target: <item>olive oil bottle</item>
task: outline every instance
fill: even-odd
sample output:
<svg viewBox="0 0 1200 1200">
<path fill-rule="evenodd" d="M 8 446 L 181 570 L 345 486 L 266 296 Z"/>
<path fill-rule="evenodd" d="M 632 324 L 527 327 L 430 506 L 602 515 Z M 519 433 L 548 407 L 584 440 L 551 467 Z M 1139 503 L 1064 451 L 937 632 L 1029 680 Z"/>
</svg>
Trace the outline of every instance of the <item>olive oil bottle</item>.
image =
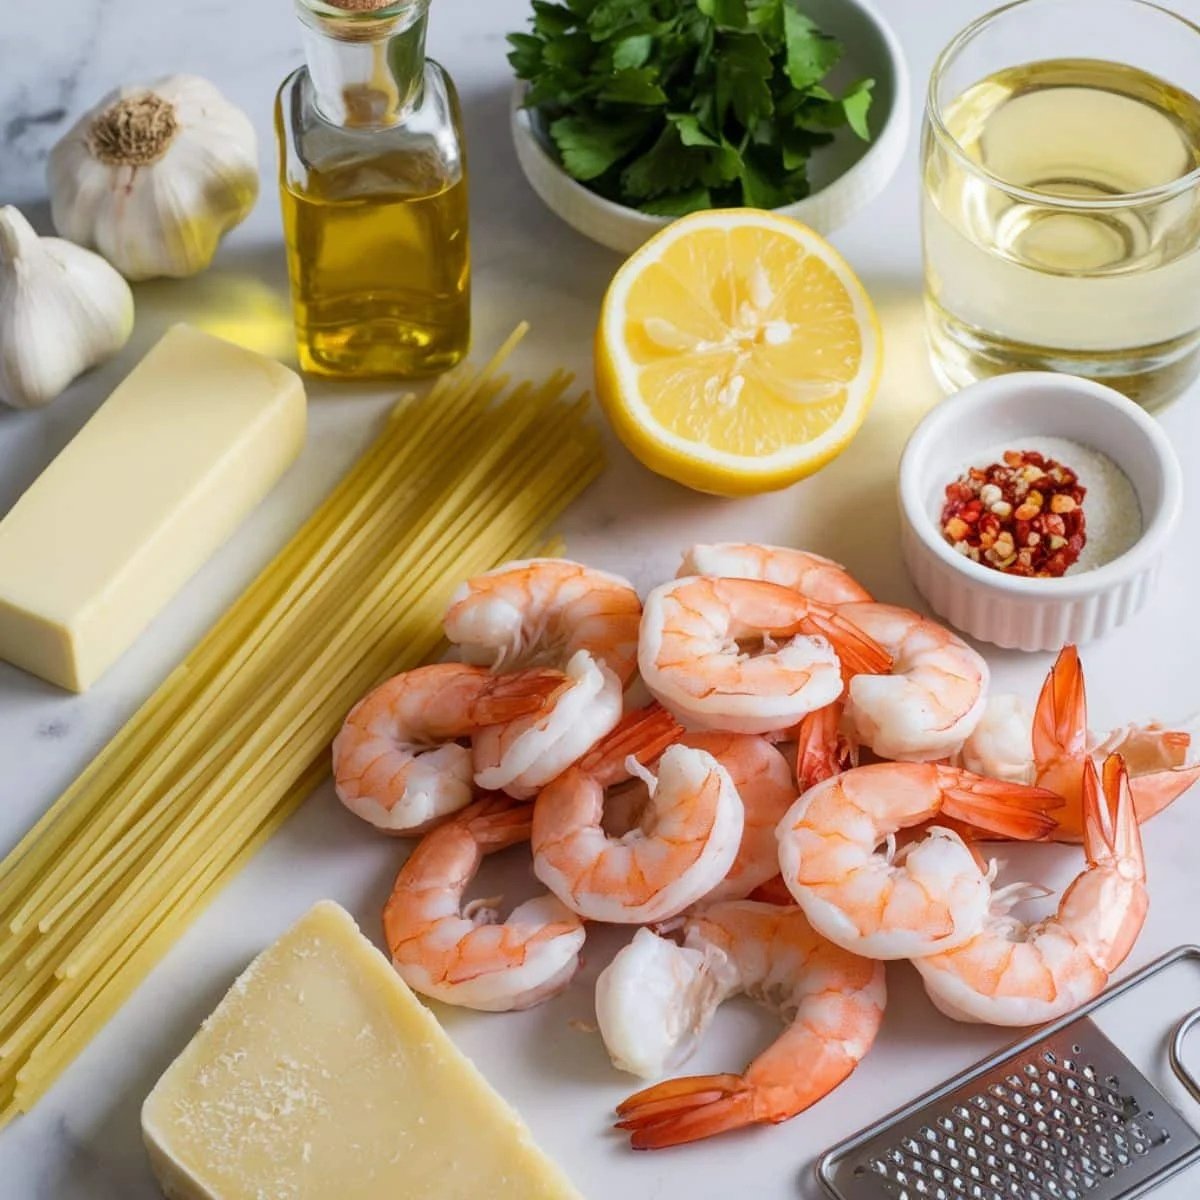
<svg viewBox="0 0 1200 1200">
<path fill-rule="evenodd" d="M 457 95 L 447 73 L 424 55 L 428 0 L 295 0 L 305 39 L 306 63 L 285 80 L 279 92 L 276 111 L 282 208 L 300 365 L 313 374 L 342 378 L 393 378 L 434 374 L 455 365 L 468 350 L 470 321 L 470 279 L 466 164 Z"/>
</svg>

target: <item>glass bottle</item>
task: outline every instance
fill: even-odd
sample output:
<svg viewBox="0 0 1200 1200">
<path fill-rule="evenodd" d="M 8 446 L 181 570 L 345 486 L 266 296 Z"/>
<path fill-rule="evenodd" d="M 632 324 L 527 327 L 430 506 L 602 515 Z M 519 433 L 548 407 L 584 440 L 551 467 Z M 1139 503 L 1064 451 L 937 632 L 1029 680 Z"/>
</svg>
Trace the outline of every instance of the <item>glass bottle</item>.
<svg viewBox="0 0 1200 1200">
<path fill-rule="evenodd" d="M 304 31 L 306 63 L 283 81 L 276 107 L 282 208 L 300 365 L 314 374 L 343 378 L 409 377 L 441 372 L 457 363 L 468 349 L 470 316 L 467 180 L 460 112 L 454 87 L 444 69 L 424 55 L 428 0 L 295 0 Z"/>
</svg>

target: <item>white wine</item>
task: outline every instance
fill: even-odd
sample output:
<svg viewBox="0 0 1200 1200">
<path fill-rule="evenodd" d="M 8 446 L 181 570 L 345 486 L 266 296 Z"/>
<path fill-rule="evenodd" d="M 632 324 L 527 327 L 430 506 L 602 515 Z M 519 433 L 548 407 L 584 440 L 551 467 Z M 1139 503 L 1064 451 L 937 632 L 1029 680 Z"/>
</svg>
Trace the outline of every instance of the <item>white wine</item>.
<svg viewBox="0 0 1200 1200">
<path fill-rule="evenodd" d="M 1098 59 L 1052 59 L 1004 69 L 971 86 L 942 110 L 944 130 L 926 129 L 923 220 L 927 298 L 935 361 L 951 387 L 1005 369 L 1058 369 L 1098 378 L 1151 407 L 1178 393 L 1200 369 L 1200 188 L 1178 184 L 1200 166 L 1200 99 L 1138 68 Z"/>
</svg>

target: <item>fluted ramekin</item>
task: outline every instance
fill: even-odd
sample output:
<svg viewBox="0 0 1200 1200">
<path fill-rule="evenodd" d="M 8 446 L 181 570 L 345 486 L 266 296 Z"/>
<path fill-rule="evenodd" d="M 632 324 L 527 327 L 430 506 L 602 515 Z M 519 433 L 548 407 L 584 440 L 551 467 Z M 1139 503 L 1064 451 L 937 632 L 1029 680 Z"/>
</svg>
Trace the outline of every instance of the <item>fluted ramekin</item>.
<svg viewBox="0 0 1200 1200">
<path fill-rule="evenodd" d="M 914 430 L 902 455 L 899 474 L 902 552 L 913 582 L 937 614 L 972 637 L 1009 649 L 1055 651 L 1067 642 L 1082 643 L 1108 634 L 1141 608 L 1151 594 L 1182 508 L 1182 469 L 1169 440 L 1157 421 L 1116 390 L 1069 375 L 1027 372 L 1002 375 L 967 387 L 933 408 Z M 1106 455 L 1128 476 L 1141 508 L 1141 535 L 1124 554 L 1092 569 L 1054 579 L 1018 578 L 979 564 L 954 551 L 939 530 L 945 488 L 976 455 L 1000 445 L 1022 450 L 1022 442 L 1037 437 L 1067 438 Z"/>
</svg>

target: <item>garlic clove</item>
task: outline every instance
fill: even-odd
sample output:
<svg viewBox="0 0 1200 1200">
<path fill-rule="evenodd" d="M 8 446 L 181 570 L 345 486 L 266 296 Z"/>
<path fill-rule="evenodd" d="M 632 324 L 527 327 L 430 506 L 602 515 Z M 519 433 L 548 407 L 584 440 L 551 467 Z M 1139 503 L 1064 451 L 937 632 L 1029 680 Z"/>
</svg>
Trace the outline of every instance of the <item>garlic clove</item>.
<svg viewBox="0 0 1200 1200">
<path fill-rule="evenodd" d="M 0 400 L 14 407 L 37 407 L 55 398 L 81 373 L 113 356 L 127 341 L 133 329 L 133 296 L 126 281 L 101 256 L 60 238 L 41 238 L 14 206 L 0 207 Z"/>
<path fill-rule="evenodd" d="M 80 244 L 95 247 L 129 279 L 192 275 L 209 265 L 224 234 L 246 217 L 256 200 L 259 186 L 256 137 L 249 119 L 205 79 L 181 75 L 160 80 L 148 87 L 124 87 L 111 93 L 77 122 L 52 150 L 47 171 L 55 229 Z"/>
</svg>

